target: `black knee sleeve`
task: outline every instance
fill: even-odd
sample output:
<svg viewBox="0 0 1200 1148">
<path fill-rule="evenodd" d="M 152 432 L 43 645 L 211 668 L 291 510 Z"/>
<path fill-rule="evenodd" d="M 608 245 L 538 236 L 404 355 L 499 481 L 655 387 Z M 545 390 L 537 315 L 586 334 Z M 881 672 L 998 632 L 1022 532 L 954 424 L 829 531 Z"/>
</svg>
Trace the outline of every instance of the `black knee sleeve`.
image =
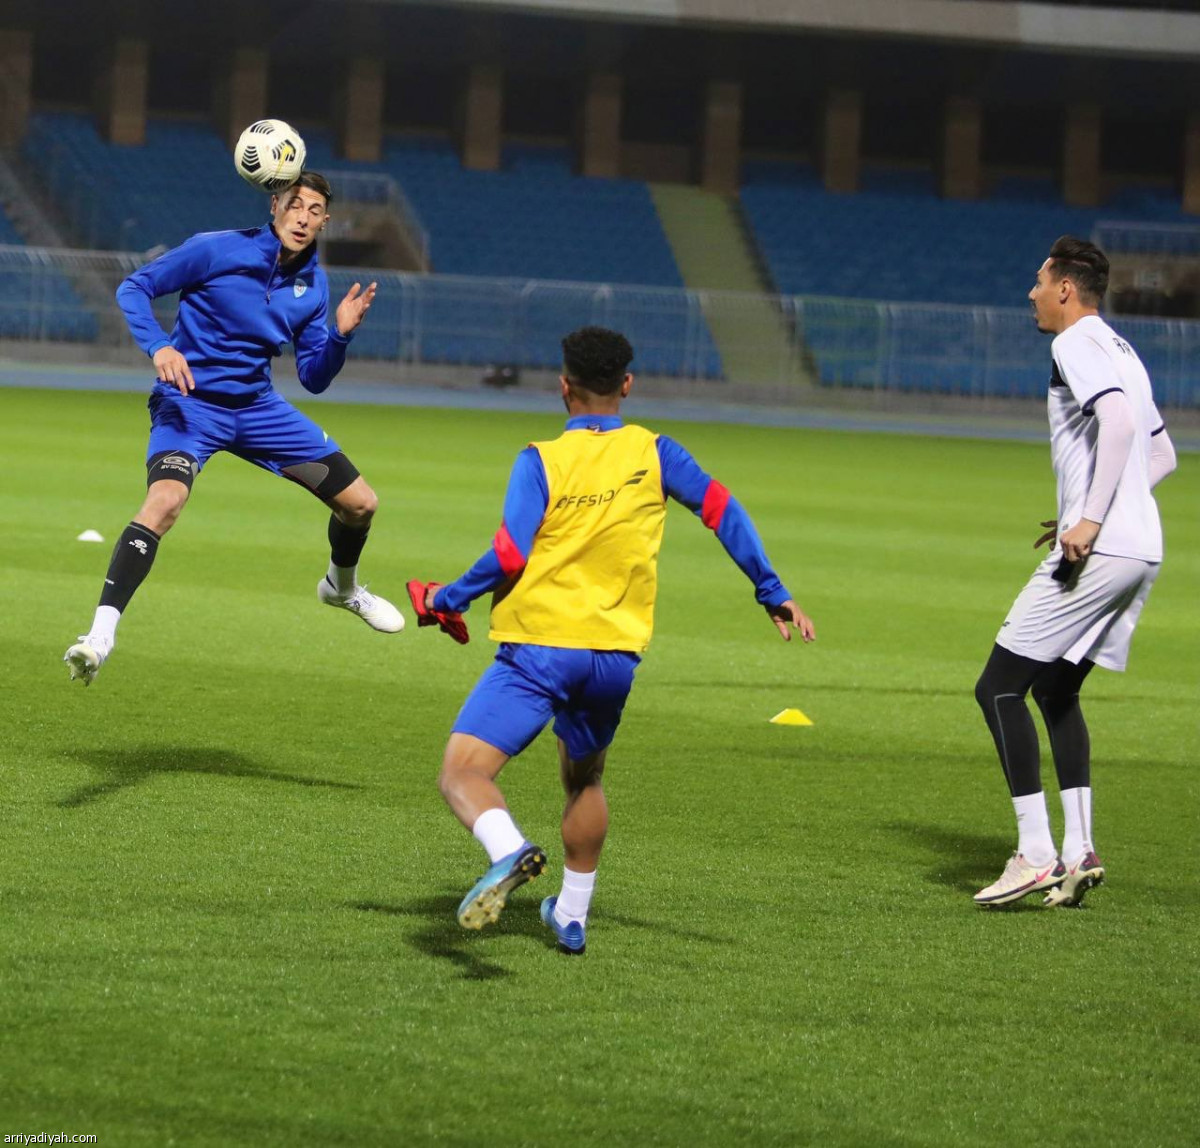
<svg viewBox="0 0 1200 1148">
<path fill-rule="evenodd" d="M 187 453 L 180 451 L 165 451 L 156 453 L 147 461 L 147 487 L 159 480 L 170 479 L 184 483 L 190 491 L 199 469 L 198 459 Z"/>
<path fill-rule="evenodd" d="M 335 497 L 352 484 L 360 475 L 359 471 L 343 452 L 338 451 L 312 462 L 298 464 L 284 468 L 281 474 L 301 485 L 323 500 Z"/>
</svg>

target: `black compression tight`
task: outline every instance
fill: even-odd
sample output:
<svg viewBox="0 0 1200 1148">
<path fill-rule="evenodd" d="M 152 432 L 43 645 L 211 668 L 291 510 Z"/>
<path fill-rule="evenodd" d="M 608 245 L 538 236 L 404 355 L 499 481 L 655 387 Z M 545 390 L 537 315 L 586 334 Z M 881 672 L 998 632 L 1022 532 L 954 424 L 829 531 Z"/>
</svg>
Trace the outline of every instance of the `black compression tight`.
<svg viewBox="0 0 1200 1148">
<path fill-rule="evenodd" d="M 1084 659 L 1077 665 L 1063 659 L 1048 663 L 1017 655 L 996 644 L 975 688 L 975 695 L 994 740 L 1012 797 L 1024 796 L 1041 791 L 1040 760 L 1036 730 L 1025 699 L 1031 689 L 1045 722 L 1050 739 L 1060 790 L 1090 785 L 1090 745 L 1087 728 L 1079 704 L 1079 689 L 1095 663 Z"/>
</svg>

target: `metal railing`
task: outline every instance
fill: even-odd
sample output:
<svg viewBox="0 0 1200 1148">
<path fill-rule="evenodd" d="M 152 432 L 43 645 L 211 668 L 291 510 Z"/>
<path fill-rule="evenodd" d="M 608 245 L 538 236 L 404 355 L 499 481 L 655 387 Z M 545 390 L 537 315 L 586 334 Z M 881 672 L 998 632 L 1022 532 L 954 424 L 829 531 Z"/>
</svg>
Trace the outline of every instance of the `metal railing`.
<svg viewBox="0 0 1200 1148">
<path fill-rule="evenodd" d="M 1110 221 L 1098 221 L 1093 229 L 1092 240 L 1109 255 L 1162 255 L 1200 257 L 1200 225 Z"/>
<path fill-rule="evenodd" d="M 818 393 L 889 391 L 984 397 L 1044 396 L 1049 372 L 1049 338 L 1038 334 L 1026 309 L 888 303 L 843 299 L 761 296 L 626 286 L 426 275 L 332 267 L 328 272 L 334 299 L 367 273 L 379 283 L 376 302 L 350 347 L 352 357 L 405 364 L 511 365 L 554 370 L 559 364 L 561 335 L 584 324 L 600 324 L 624 330 L 636 349 L 635 369 L 646 375 L 692 380 L 727 380 L 732 400 L 741 397 L 736 384 L 773 382 L 800 402 L 812 401 Z M 129 337 L 115 305 L 83 302 L 111 296 L 120 280 L 145 260 L 135 253 L 0 247 L 0 337 L 127 346 Z M 1150 372 L 1160 407 L 1200 407 L 1200 321 L 1117 317 L 1113 324 L 1134 344 Z M 162 299 L 154 307 L 165 329 L 171 330 L 175 300 Z"/>
</svg>

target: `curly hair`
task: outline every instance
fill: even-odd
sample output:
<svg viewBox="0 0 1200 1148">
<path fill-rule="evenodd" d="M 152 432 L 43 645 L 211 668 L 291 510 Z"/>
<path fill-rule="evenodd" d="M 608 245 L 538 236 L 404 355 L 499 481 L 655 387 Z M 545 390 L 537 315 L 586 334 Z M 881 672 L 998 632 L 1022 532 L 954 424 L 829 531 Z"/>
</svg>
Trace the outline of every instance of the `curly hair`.
<svg viewBox="0 0 1200 1148">
<path fill-rule="evenodd" d="M 1109 271 L 1109 261 L 1101 249 L 1091 242 L 1068 235 L 1064 235 L 1057 239 L 1050 250 L 1050 261 L 1049 270 L 1055 281 L 1070 277 L 1078 292 L 1082 303 L 1091 306 L 1100 306 L 1108 289 Z"/>
<path fill-rule="evenodd" d="M 595 326 L 588 326 L 568 334 L 562 341 L 564 372 L 569 380 L 596 394 L 611 395 L 620 388 L 633 356 L 633 350 L 628 340 L 618 332 Z"/>
</svg>

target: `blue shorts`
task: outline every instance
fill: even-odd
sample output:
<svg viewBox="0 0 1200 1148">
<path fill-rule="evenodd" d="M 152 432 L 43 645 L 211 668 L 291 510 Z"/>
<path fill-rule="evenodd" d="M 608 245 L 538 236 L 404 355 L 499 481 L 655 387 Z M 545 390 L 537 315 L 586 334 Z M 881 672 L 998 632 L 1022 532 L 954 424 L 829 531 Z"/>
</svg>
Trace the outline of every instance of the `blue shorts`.
<svg viewBox="0 0 1200 1148">
<path fill-rule="evenodd" d="M 582 650 L 503 642 L 491 667 L 485 672 L 465 702 L 453 726 L 454 732 L 470 734 L 512 756 L 521 753 L 538 735 L 553 716 L 555 734 L 562 739 L 571 758 L 577 760 L 608 747 L 615 735 L 640 657 L 630 652 Z"/>
<path fill-rule="evenodd" d="M 224 450 L 279 475 L 284 468 L 323 459 L 341 448 L 314 422 L 274 391 L 267 391 L 242 408 L 225 406 L 198 397 L 195 392 L 185 398 L 174 387 L 156 383 L 148 402 L 152 422 L 146 460 L 162 452 L 181 452 L 194 456 L 200 469 L 214 453 Z"/>
</svg>

